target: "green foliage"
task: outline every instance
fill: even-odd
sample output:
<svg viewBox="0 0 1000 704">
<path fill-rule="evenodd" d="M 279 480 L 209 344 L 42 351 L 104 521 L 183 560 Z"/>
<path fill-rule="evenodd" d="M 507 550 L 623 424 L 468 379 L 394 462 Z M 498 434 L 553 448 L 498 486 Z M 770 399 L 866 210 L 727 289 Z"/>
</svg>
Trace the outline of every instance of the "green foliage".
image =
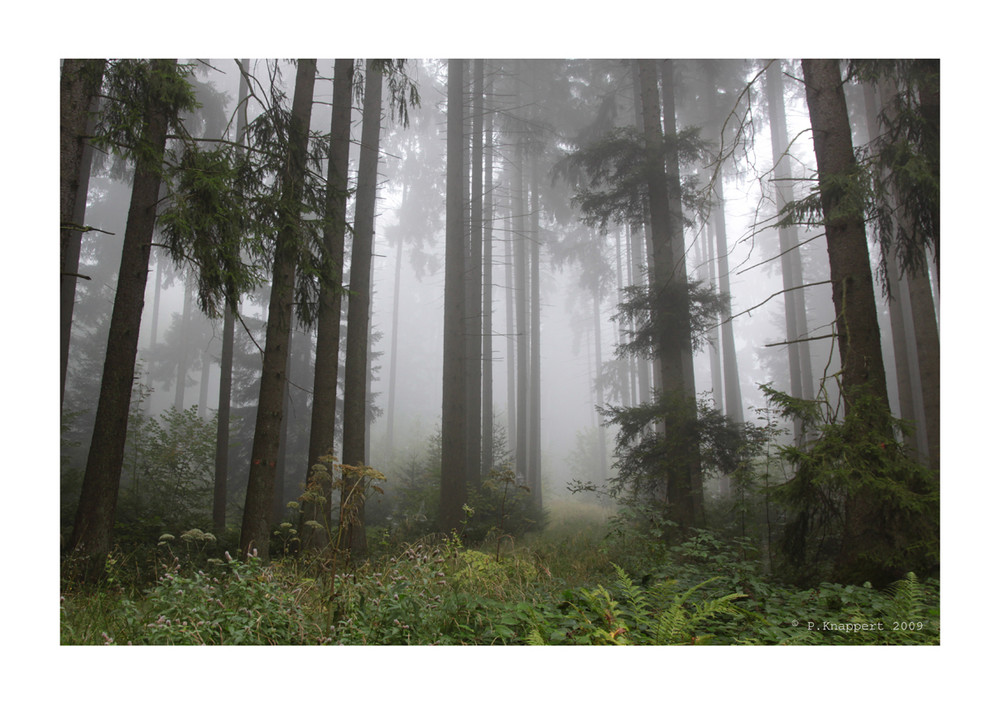
<svg viewBox="0 0 1000 704">
<path fill-rule="evenodd" d="M 125 542 L 136 541 L 150 542 L 166 531 L 179 532 L 187 526 L 210 524 L 216 436 L 216 419 L 207 420 L 200 418 L 197 405 L 182 411 L 170 408 L 156 418 L 145 415 L 134 404 L 128 427 L 120 497 L 118 507 L 116 535 Z"/>
<path fill-rule="evenodd" d="M 251 182 L 256 176 L 249 160 L 234 147 L 205 150 L 193 142 L 185 148 L 178 162 L 171 166 L 169 184 L 172 196 L 160 217 L 161 235 L 173 261 L 179 264 L 191 265 L 197 274 L 199 306 L 207 315 L 217 315 L 224 304 L 235 310 L 241 296 L 263 283 L 258 267 L 243 262 L 242 256 L 247 234 L 253 230 L 243 193 L 251 190 Z"/>
<path fill-rule="evenodd" d="M 146 60 L 124 59 L 107 61 L 102 89 L 104 98 L 99 114 L 93 143 L 97 147 L 108 150 L 128 161 L 142 163 L 146 169 L 161 169 L 160 156 L 143 139 L 148 106 L 155 101 L 163 104 L 171 120 L 170 128 L 183 129 L 178 117 L 180 112 L 194 109 L 197 105 L 193 88 L 188 79 L 192 70 L 190 66 Z"/>
<path fill-rule="evenodd" d="M 625 570 L 617 561 L 627 543 L 612 539 L 596 550 L 592 543 L 536 538 L 532 550 L 518 549 L 500 561 L 486 552 L 466 550 L 457 539 L 412 544 L 392 556 L 337 572 L 331 581 L 307 575 L 294 560 L 276 561 L 266 567 L 253 557 L 244 562 L 210 559 L 202 570 L 190 563 L 213 544 L 207 534 L 192 530 L 176 538 L 162 536 L 168 567 L 144 593 L 128 589 L 122 555 L 114 550 L 108 564 L 109 578 L 99 590 L 66 583 L 60 606 L 62 644 L 674 644 L 924 644 L 940 642 L 939 583 L 911 575 L 886 589 L 827 583 L 804 589 L 788 586 L 765 574 L 745 545 L 724 539 L 709 531 L 696 531 L 688 541 L 659 552 L 642 571 Z M 600 557 L 580 568 L 580 551 Z M 189 552 L 183 561 L 173 554 L 175 550 Z M 644 540 L 636 533 L 627 542 Z"/>
<path fill-rule="evenodd" d="M 707 333 L 718 325 L 719 315 L 728 314 L 729 301 L 713 289 L 697 281 L 688 281 L 686 286 L 672 284 L 665 286 L 654 292 L 648 286 L 630 286 L 622 289 L 623 299 L 612 319 L 631 331 L 631 339 L 616 346 L 617 357 L 637 356 L 649 359 L 656 358 L 660 337 L 664 332 L 687 328 L 691 331 L 693 349 L 698 350 L 704 345 Z"/>
<path fill-rule="evenodd" d="M 299 601 L 303 589 L 289 589 L 264 568 L 256 558 L 251 558 L 245 563 L 231 561 L 208 572 L 198 571 L 189 576 L 182 575 L 177 562 L 147 595 L 144 604 L 136 611 L 144 617 L 144 631 L 135 644 L 169 645 L 188 644 L 240 645 L 295 644 L 319 643 L 323 640 L 318 625 L 308 619 Z"/>
<path fill-rule="evenodd" d="M 650 162 L 644 137 L 633 127 L 612 129 L 600 138 L 581 146 L 566 156 L 556 165 L 555 174 L 577 185 L 577 195 L 572 199 L 582 210 L 585 223 L 605 229 L 610 220 L 621 223 L 643 223 L 648 186 L 647 166 Z M 689 128 L 673 136 L 667 135 L 663 143 L 663 153 L 652 158 L 661 165 L 667 152 L 676 150 L 681 163 L 693 163 L 703 156 L 705 144 L 698 136 L 698 128 Z M 688 210 L 700 209 L 702 204 L 692 184 L 684 184 L 681 196 Z"/>
<path fill-rule="evenodd" d="M 672 469 L 688 466 L 692 461 L 690 451 L 694 448 L 684 439 L 694 437 L 703 472 L 730 474 L 738 471 L 761 456 L 775 429 L 768 427 L 760 427 L 750 423 L 736 424 L 706 402 L 658 395 L 653 401 L 634 407 L 608 407 L 600 411 L 608 423 L 618 426 L 616 440 L 617 474 L 611 483 L 615 494 L 629 492 L 638 497 L 655 498 Z"/>
<path fill-rule="evenodd" d="M 907 426 L 889 415 L 881 402 L 870 396 L 858 395 L 842 419 L 837 419 L 836 410 L 819 401 L 810 404 L 763 386 L 764 393 L 783 415 L 801 419 L 807 440 L 802 446 L 783 446 L 780 451 L 784 460 L 797 468 L 794 478 L 774 490 L 773 497 L 787 506 L 794 514 L 786 527 L 782 546 L 788 572 L 798 581 L 808 581 L 835 575 L 848 564 L 854 578 L 860 572 L 872 581 L 885 583 L 887 575 L 899 576 L 911 571 L 932 575 L 937 569 L 939 545 L 939 504 L 937 480 L 926 466 L 918 462 L 901 441 Z M 859 546 L 844 544 L 850 503 L 861 499 L 868 507 L 867 515 L 877 515 L 876 522 L 865 527 L 867 542 Z"/>
</svg>

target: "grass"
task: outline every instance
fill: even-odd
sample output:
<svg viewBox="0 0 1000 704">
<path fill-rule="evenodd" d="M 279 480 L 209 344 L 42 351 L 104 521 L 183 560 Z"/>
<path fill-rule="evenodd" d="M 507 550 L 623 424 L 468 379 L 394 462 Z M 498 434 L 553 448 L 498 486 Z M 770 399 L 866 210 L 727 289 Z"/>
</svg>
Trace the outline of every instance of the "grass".
<svg viewBox="0 0 1000 704">
<path fill-rule="evenodd" d="M 62 644 L 639 644 L 674 643 L 763 644 L 923 644 L 940 642 L 938 582 L 906 578 L 884 592 L 865 585 L 820 585 L 806 590 L 778 583 L 742 556 L 741 547 L 706 531 L 675 547 L 644 540 L 625 526 L 609 537 L 606 511 L 599 507 L 557 502 L 550 507 L 546 530 L 502 546 L 498 562 L 495 543 L 469 547 L 452 540 L 424 540 L 401 546 L 333 579 L 305 561 L 277 560 L 270 565 L 213 559 L 162 561 L 159 578 L 150 583 L 124 577 L 135 572 L 120 555 L 109 571 L 109 581 L 99 588 L 64 587 L 60 603 Z"/>
</svg>

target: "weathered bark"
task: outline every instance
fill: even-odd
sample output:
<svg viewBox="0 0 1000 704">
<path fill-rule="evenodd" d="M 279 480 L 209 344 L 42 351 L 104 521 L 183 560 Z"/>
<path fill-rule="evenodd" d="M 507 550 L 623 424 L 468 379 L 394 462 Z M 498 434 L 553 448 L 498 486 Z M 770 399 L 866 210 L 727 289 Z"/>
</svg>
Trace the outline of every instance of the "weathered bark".
<svg viewBox="0 0 1000 704">
<path fill-rule="evenodd" d="M 93 579 L 100 576 L 111 542 L 128 422 L 128 418 L 150 252 L 161 178 L 159 167 L 165 148 L 171 109 L 164 99 L 154 94 L 146 105 L 142 137 L 149 158 L 138 161 L 135 172 L 114 302 L 92 438 L 70 545 L 86 558 L 84 577 Z M 155 74 L 175 71 L 175 60 L 153 60 L 149 69 Z"/>
<path fill-rule="evenodd" d="M 448 61 L 448 76 L 446 233 L 444 311 L 444 329 L 442 403 L 442 452 L 440 508 L 440 528 L 446 531 L 458 529 L 464 516 L 463 506 L 467 500 L 466 437 L 464 321 L 465 314 L 464 293 L 465 241 L 463 223 L 463 181 L 462 154 L 463 148 L 462 109 L 464 74 L 464 60 L 453 59 Z"/>
<path fill-rule="evenodd" d="M 304 505 L 299 528 L 304 547 L 320 547 L 327 544 L 332 533 L 331 522 L 333 463 L 321 459 L 333 455 L 341 325 L 341 316 L 345 239 L 353 75 L 354 59 L 336 59 L 334 69 L 333 104 L 331 114 L 331 138 L 328 162 L 326 200 L 326 221 L 324 225 L 324 246 L 328 270 L 320 288 L 320 302 L 317 325 L 316 357 L 314 371 L 313 395 L 306 479 L 307 488 L 313 485 L 318 498 Z M 322 480 L 313 468 L 324 463 L 328 477 Z M 315 521 L 320 527 L 305 526 L 307 521 Z"/>
<path fill-rule="evenodd" d="M 367 466 L 366 445 L 368 426 L 368 381 L 370 377 L 369 354 L 372 276 L 372 263 L 382 98 L 382 70 L 370 59 L 366 67 L 362 125 L 362 134 L 351 258 L 345 364 L 343 445 L 343 464 L 354 467 Z M 341 493 L 342 515 L 349 513 L 351 518 L 341 528 L 341 534 L 346 536 L 346 542 L 339 547 L 349 549 L 351 560 L 363 560 L 367 552 L 364 511 L 364 485 L 357 478 L 346 478 Z"/>
<path fill-rule="evenodd" d="M 61 252 L 60 315 L 60 360 L 61 366 L 60 401 L 64 397 L 81 242 L 81 229 L 84 222 L 91 164 L 93 151 L 85 137 L 92 132 L 94 121 L 87 113 L 96 107 L 96 96 L 103 73 L 105 60 L 67 60 L 63 63 L 60 91 L 60 243 Z"/>
<path fill-rule="evenodd" d="M 816 158 L 822 207 L 824 211 L 839 349 L 843 367 L 842 384 L 845 401 L 849 406 L 859 394 L 871 394 L 888 404 L 880 338 L 864 221 L 862 212 L 839 207 L 845 194 L 845 180 L 854 177 L 856 166 L 839 64 L 836 60 L 802 60 Z"/>
<path fill-rule="evenodd" d="M 240 551 L 242 556 L 255 550 L 262 559 L 269 559 L 269 527 L 275 484 L 275 472 L 278 454 L 283 406 L 287 383 L 286 372 L 293 313 L 295 268 L 300 204 L 304 185 L 308 140 L 308 131 L 316 69 L 316 59 L 299 59 L 293 98 L 288 161 L 281 178 L 283 220 L 275 242 L 271 292 L 269 300 L 265 344 L 255 429 L 240 540 Z"/>
<path fill-rule="evenodd" d="M 843 205 L 847 184 L 855 175 L 856 166 L 840 68 L 838 60 L 803 60 L 802 65 L 816 158 L 822 209 L 824 214 L 835 310 L 838 345 L 842 362 L 841 385 L 844 402 L 848 412 L 858 404 L 871 409 L 870 420 L 876 423 L 884 416 L 887 435 L 889 407 L 863 213 Z M 898 553 L 897 538 L 886 524 L 882 511 L 881 497 L 869 481 L 856 483 L 845 498 L 843 531 L 836 567 L 836 578 L 851 581 L 868 580 L 883 584 L 889 577 L 878 563 L 881 556 Z M 857 472 L 872 474 L 878 471 L 876 466 L 851 468 Z"/>
</svg>

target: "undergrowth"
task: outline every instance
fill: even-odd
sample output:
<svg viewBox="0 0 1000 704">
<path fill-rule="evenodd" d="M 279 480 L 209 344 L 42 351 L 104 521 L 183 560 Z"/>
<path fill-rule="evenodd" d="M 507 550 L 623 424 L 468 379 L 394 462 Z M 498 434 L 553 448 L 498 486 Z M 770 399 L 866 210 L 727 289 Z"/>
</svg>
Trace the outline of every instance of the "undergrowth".
<svg viewBox="0 0 1000 704">
<path fill-rule="evenodd" d="M 748 546 L 700 530 L 678 545 L 639 545 L 624 522 L 609 535 L 577 525 L 565 530 L 556 516 L 550 531 L 497 553 L 492 542 L 474 550 L 453 538 L 418 541 L 361 565 L 343 569 L 332 579 L 292 557 L 265 565 L 255 558 L 190 560 L 163 553 L 156 582 L 127 583 L 128 567 L 116 562 L 102 587 L 79 590 L 65 584 L 60 603 L 62 644 L 596 644 L 639 645 L 700 644 L 939 644 L 939 582 L 918 580 L 911 574 L 882 591 L 867 585 L 820 584 L 808 590 L 782 584 L 762 572 Z"/>
</svg>

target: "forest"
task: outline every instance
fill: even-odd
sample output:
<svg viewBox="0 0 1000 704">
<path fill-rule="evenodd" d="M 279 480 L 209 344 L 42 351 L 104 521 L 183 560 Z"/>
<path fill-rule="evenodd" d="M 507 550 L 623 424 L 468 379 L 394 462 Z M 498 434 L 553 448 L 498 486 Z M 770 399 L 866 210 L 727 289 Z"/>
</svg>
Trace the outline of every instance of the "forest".
<svg viewBox="0 0 1000 704">
<path fill-rule="evenodd" d="M 72 645 L 940 645 L 940 68 L 938 59 L 472 59 L 63 59 L 60 66 L 60 254 L 59 643 Z"/>
</svg>

